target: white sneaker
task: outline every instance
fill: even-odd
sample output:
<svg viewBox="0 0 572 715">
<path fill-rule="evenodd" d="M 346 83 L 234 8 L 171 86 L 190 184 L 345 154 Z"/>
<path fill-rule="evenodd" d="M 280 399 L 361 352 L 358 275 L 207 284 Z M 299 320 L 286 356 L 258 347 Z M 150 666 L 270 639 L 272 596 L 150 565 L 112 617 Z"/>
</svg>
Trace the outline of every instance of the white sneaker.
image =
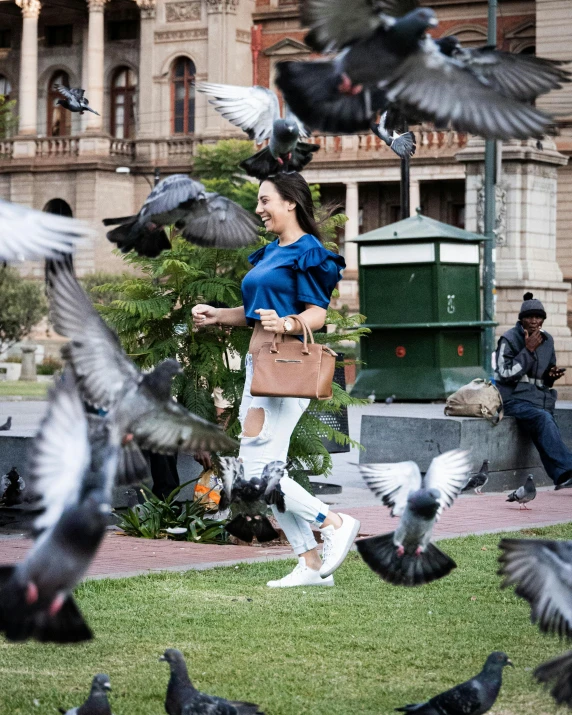
<svg viewBox="0 0 572 715">
<path fill-rule="evenodd" d="M 342 564 L 348 553 L 359 531 L 360 523 L 357 519 L 345 514 L 339 513 L 339 515 L 342 519 L 342 526 L 337 529 L 332 525 L 320 528 L 323 539 L 323 550 L 322 554 L 323 564 L 319 573 L 322 578 L 328 577 Z"/>
<path fill-rule="evenodd" d="M 334 586 L 334 581 L 333 576 L 326 578 L 322 578 L 319 571 L 312 569 L 307 566 L 304 558 L 300 556 L 298 564 L 293 571 L 281 579 L 267 582 L 267 586 L 271 588 L 283 588 L 301 586 Z"/>
</svg>

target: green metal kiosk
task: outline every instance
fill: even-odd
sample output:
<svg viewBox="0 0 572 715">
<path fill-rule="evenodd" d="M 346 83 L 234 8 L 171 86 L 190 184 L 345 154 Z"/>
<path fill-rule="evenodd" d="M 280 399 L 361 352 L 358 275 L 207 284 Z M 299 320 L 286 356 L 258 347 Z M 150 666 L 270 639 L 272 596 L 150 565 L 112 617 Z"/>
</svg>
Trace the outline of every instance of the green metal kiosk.
<svg viewBox="0 0 572 715">
<path fill-rule="evenodd" d="M 399 400 L 429 400 L 442 399 L 473 379 L 487 377 L 482 366 L 482 330 L 488 323 L 481 319 L 480 292 L 480 265 L 479 244 L 488 238 L 443 223 L 419 214 L 354 238 L 359 248 L 359 274 L 360 312 L 364 314 L 371 334 L 361 340 L 361 358 L 363 364 L 351 394 L 358 397 L 368 397 L 373 393 L 378 401 L 393 395 Z"/>
</svg>

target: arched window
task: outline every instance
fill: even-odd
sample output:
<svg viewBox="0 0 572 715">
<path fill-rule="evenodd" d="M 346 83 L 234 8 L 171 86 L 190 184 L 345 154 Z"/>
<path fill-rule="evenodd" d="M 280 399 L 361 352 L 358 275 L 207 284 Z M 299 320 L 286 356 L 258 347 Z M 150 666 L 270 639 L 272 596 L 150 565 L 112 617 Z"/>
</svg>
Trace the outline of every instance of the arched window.
<svg viewBox="0 0 572 715">
<path fill-rule="evenodd" d="M 68 217 L 73 217 L 73 213 L 71 208 L 67 202 L 59 198 L 55 198 L 47 202 L 43 209 L 44 212 L 55 214 Z"/>
<path fill-rule="evenodd" d="M 195 65 L 189 58 L 183 57 L 178 57 L 172 65 L 171 80 L 172 118 L 172 132 L 175 134 L 192 134 L 195 130 L 195 92 L 194 83 L 196 71 Z"/>
<path fill-rule="evenodd" d="M 11 90 L 11 85 L 8 79 L 4 75 L 0 74 L 0 95 L 5 97 L 7 100 L 10 98 Z"/>
<path fill-rule="evenodd" d="M 111 91 L 111 134 L 116 137 L 122 139 L 126 139 L 133 138 L 135 134 L 135 94 L 137 87 L 137 79 L 135 73 L 130 69 L 126 67 L 122 67 L 117 70 L 113 76 Z"/>
<path fill-rule="evenodd" d="M 54 85 L 58 84 L 68 87 L 70 86 L 68 74 L 62 71 L 58 71 L 52 75 L 48 85 L 47 100 L 47 136 L 65 136 L 70 134 L 71 130 L 71 113 L 63 107 L 57 104 L 57 99 L 64 99 L 61 94 L 54 89 Z"/>
</svg>

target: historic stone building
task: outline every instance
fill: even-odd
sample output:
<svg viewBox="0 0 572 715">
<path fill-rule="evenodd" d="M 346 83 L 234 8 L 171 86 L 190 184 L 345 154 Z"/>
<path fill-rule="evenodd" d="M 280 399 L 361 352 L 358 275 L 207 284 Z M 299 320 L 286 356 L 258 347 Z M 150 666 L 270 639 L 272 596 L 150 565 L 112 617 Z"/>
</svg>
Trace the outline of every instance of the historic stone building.
<svg viewBox="0 0 572 715">
<path fill-rule="evenodd" d="M 69 213 L 98 225 L 101 234 L 95 245 L 84 249 L 76 262 L 78 272 L 120 270 L 121 262 L 112 256 L 100 222 L 102 217 L 136 212 L 147 193 L 155 167 L 163 174 L 189 170 L 197 144 L 238 133 L 208 106 L 205 96 L 194 92 L 194 80 L 271 86 L 276 61 L 309 58 L 296 0 L 12 0 L 0 0 L 0 92 L 16 99 L 19 122 L 17 135 L 0 141 L 0 196 L 20 203 Z M 558 115 L 561 133 L 538 149 L 535 141 L 504 144 L 498 192 L 498 231 L 497 270 L 499 330 L 514 320 L 524 289 L 531 290 L 548 304 L 548 329 L 556 335 L 563 364 L 572 364 L 572 341 L 567 324 L 567 305 L 572 269 L 572 166 L 567 165 L 572 149 L 572 87 L 540 99 L 538 104 Z M 399 218 L 399 161 L 372 133 L 355 136 L 313 138 L 322 147 L 305 173 L 309 181 L 321 183 L 323 197 L 342 203 L 349 218 L 345 232 L 347 239 Z M 411 206 L 432 217 L 477 231 L 482 213 L 483 142 L 454 132 L 439 132 L 417 128 L 418 150 L 411 163 Z M 572 58 L 572 2 L 568 0 L 503 0 L 498 7 L 498 46 L 516 52 L 528 52 L 559 59 Z M 486 0 L 423 0 L 436 10 L 440 23 L 435 35 L 455 34 L 468 46 L 486 44 Z M 56 105 L 53 83 L 84 87 L 91 104 L 101 115 L 71 115 Z M 357 307 L 357 251 L 342 235 L 341 244 L 348 266 L 341 288 L 341 302 Z M 39 274 L 40 266 L 29 265 L 23 270 Z"/>
</svg>

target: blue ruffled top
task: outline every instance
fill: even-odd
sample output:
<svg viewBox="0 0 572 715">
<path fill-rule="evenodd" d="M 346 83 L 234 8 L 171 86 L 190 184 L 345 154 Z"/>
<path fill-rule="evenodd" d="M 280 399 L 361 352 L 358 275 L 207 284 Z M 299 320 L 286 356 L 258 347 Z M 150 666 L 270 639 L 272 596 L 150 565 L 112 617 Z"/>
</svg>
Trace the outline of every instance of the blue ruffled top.
<svg viewBox="0 0 572 715">
<path fill-rule="evenodd" d="M 326 249 L 316 237 L 310 234 L 305 234 L 295 242 L 284 246 L 279 246 L 278 239 L 251 254 L 248 258 L 253 267 L 246 275 L 241 286 L 245 313 L 248 325 L 253 326 L 255 321 L 261 319 L 254 311 L 258 309 L 274 309 L 280 317 L 303 312 L 307 303 L 327 309 L 333 290 L 341 278 L 346 263 L 342 257 Z"/>
</svg>

